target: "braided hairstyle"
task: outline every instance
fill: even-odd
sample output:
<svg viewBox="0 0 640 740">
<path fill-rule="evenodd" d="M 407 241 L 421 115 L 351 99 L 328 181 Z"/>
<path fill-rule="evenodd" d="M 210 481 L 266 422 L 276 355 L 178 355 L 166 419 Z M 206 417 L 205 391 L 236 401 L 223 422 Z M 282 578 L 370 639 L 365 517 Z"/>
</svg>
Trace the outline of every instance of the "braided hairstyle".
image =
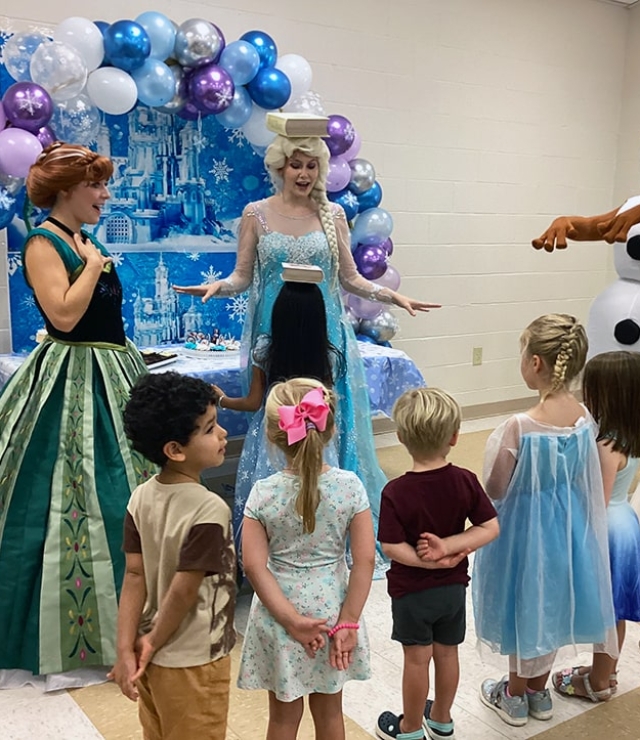
<svg viewBox="0 0 640 740">
<path fill-rule="evenodd" d="M 81 145 L 69 144 L 57 141 L 44 149 L 30 169 L 26 181 L 27 195 L 36 206 L 43 208 L 51 208 L 55 205 L 59 191 L 68 190 L 83 182 L 97 182 L 109 180 L 114 172 L 111 160 Z"/>
<path fill-rule="evenodd" d="M 529 356 L 538 355 L 544 362 L 551 372 L 551 386 L 542 398 L 569 387 L 571 383 L 579 374 L 585 365 L 588 345 L 585 329 L 575 317 L 565 314 L 547 314 L 536 319 L 526 328 L 521 337 L 521 347 Z"/>
<path fill-rule="evenodd" d="M 333 435 L 335 422 L 335 395 L 320 382 L 309 378 L 295 378 L 274 385 L 269 392 L 265 406 L 268 439 L 284 453 L 289 463 L 298 476 L 300 484 L 295 503 L 296 512 L 302 517 L 304 533 L 311 533 L 315 531 L 316 511 L 320 501 L 320 493 L 318 489 L 318 481 L 323 465 L 323 451 Z M 330 407 L 325 432 L 315 428 L 308 429 L 305 437 L 292 445 L 288 444 L 287 432 L 280 429 L 278 409 L 282 406 L 293 406 L 299 404 L 305 395 L 315 388 L 322 388 L 325 400 Z"/>
<path fill-rule="evenodd" d="M 318 176 L 311 192 L 311 198 L 318 206 L 321 224 L 329 245 L 332 260 L 335 266 L 334 275 L 338 275 L 339 257 L 338 241 L 331 204 L 327 197 L 326 190 L 326 182 L 329 165 L 330 152 L 323 140 L 319 137 L 289 137 L 278 135 L 269 146 L 266 152 L 264 161 L 276 191 L 281 192 L 283 185 L 283 179 L 280 171 L 285 167 L 287 160 L 297 152 L 316 159 L 318 163 Z"/>
</svg>

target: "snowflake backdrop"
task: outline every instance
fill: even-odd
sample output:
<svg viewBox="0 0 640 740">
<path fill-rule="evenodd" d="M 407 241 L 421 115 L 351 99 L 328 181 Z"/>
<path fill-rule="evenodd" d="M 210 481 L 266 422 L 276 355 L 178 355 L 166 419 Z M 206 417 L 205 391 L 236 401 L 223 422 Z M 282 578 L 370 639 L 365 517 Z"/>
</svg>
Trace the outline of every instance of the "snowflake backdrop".
<svg viewBox="0 0 640 740">
<path fill-rule="evenodd" d="M 186 285 L 210 282 L 231 272 L 235 263 L 237 222 L 246 203 L 268 196 L 272 188 L 261 158 L 238 130 L 226 129 L 212 116 L 190 122 L 140 105 L 126 115 L 116 116 L 105 115 L 101 131 L 91 148 L 111 156 L 115 165 L 109 205 L 93 232 L 113 255 L 124 290 L 123 313 L 127 335 L 140 346 L 183 340 L 185 325 L 209 333 L 217 327 L 223 336 L 240 337 L 246 306 L 246 297 L 213 300 L 204 305 L 186 296 L 173 295 L 171 284 Z M 18 211 L 7 228 L 8 254 L 8 278 L 13 352 L 29 352 L 35 345 L 36 331 L 44 325 L 24 278 L 20 251 L 26 234 L 24 189 L 18 195 Z M 183 187 L 185 207 L 161 208 L 154 200 L 154 193 L 174 192 Z M 129 204 L 134 188 L 137 192 L 135 209 L 159 212 L 142 223 Z M 0 62 L 0 96 L 14 81 Z M 34 208 L 26 214 L 33 226 L 43 221 L 47 214 Z M 167 283 L 170 296 L 158 291 L 158 269 L 162 259 L 161 277 Z M 162 330 L 161 324 L 171 318 L 177 318 L 178 332 Z M 172 142 L 161 150 L 163 169 L 158 171 L 158 153 L 161 142 Z M 0 31 L 0 50 L 11 34 Z M 175 300 L 176 317 L 167 299 Z M 180 172 L 176 182 L 170 182 L 174 172 Z M 149 179 L 153 179 L 152 188 L 143 187 Z"/>
</svg>

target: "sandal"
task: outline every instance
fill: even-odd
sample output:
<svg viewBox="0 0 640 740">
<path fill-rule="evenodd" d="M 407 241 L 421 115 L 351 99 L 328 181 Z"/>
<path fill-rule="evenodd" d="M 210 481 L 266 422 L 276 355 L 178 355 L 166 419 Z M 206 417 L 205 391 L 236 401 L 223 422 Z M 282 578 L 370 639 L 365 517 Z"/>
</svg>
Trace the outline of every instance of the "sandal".
<svg viewBox="0 0 640 740">
<path fill-rule="evenodd" d="M 590 684 L 589 673 L 579 674 L 579 668 L 570 668 L 554 673 L 552 677 L 552 683 L 555 691 L 565 696 L 588 699 L 595 703 L 604 702 L 608 701 L 611 697 L 612 691 L 610 687 L 595 692 Z M 578 694 L 572 681 L 574 677 L 582 678 L 585 694 Z"/>
<path fill-rule="evenodd" d="M 616 693 L 618 689 L 618 682 L 617 677 L 618 671 L 610 673 L 609 680 L 609 686 L 611 690 L 612 695 Z M 572 671 L 582 676 L 586 673 L 590 673 L 591 667 L 589 666 L 577 666 L 572 668 Z"/>
</svg>

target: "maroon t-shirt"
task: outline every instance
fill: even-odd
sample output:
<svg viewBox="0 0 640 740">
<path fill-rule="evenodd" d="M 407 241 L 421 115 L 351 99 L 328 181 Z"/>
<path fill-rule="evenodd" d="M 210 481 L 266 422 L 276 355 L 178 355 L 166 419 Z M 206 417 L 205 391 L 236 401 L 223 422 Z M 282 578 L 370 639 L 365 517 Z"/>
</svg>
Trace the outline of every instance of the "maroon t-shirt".
<svg viewBox="0 0 640 740">
<path fill-rule="evenodd" d="M 474 525 L 478 525 L 496 517 L 496 511 L 477 478 L 472 472 L 449 463 L 442 468 L 421 472 L 409 472 L 390 482 L 383 488 L 378 533 L 378 540 L 384 543 L 395 544 L 406 542 L 415 548 L 421 532 L 430 532 L 442 538 L 462 533 L 467 519 Z M 393 561 L 387 573 L 389 595 L 395 599 L 410 593 L 450 584 L 468 584 L 468 559 L 464 558 L 456 567 L 431 570 L 408 566 Z"/>
</svg>

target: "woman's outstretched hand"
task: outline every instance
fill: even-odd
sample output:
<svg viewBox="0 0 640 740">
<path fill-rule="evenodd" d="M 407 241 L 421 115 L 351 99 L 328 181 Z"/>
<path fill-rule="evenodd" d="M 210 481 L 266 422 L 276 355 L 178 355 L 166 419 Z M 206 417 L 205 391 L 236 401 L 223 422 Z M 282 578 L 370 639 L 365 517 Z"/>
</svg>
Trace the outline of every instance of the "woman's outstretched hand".
<svg viewBox="0 0 640 740">
<path fill-rule="evenodd" d="M 201 297 L 203 303 L 205 303 L 211 298 L 216 296 L 219 292 L 222 286 L 222 281 L 215 281 L 215 282 L 208 284 L 193 286 L 182 286 L 172 285 L 173 290 L 178 293 L 183 294 Z"/>
<path fill-rule="evenodd" d="M 543 249 L 548 252 L 552 252 L 556 249 L 566 249 L 567 245 L 567 239 L 577 239 L 579 235 L 570 216 L 561 216 L 554 219 L 545 232 L 539 238 L 532 240 L 532 246 L 537 250 Z"/>
<path fill-rule="evenodd" d="M 441 307 L 441 304 L 430 303 L 410 298 L 396 292 L 393 299 L 395 305 L 407 311 L 411 316 L 415 316 L 417 312 L 427 312 L 431 309 L 436 309 Z"/>
</svg>

